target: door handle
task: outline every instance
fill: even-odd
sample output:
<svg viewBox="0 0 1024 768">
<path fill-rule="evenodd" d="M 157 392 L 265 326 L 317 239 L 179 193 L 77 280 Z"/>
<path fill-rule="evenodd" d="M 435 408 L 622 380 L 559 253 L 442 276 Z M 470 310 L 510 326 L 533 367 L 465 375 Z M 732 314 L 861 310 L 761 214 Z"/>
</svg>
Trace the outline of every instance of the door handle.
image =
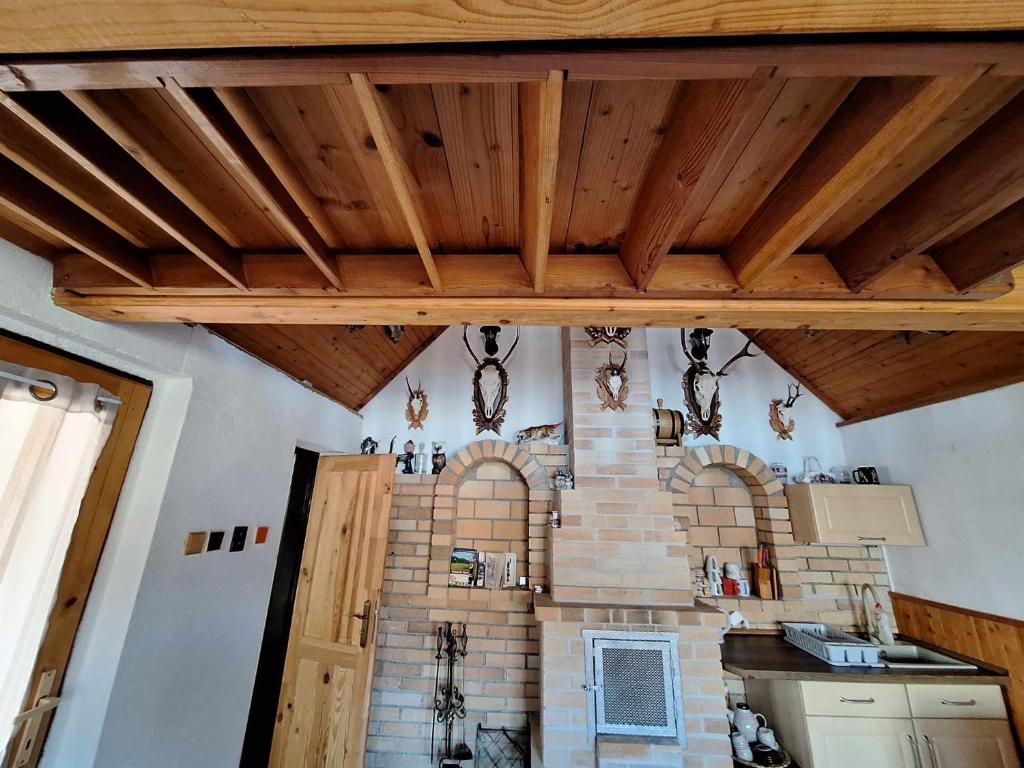
<svg viewBox="0 0 1024 768">
<path fill-rule="evenodd" d="M 924 735 L 924 739 L 928 748 L 932 764 L 932 768 L 942 768 L 937 754 L 937 750 L 934 743 L 928 735 Z"/>
<path fill-rule="evenodd" d="M 354 618 L 360 619 L 361 623 L 359 641 L 360 648 L 366 648 L 369 636 L 370 624 L 373 614 L 373 603 L 368 599 L 364 601 L 362 613 L 355 613 L 350 615 Z"/>
<path fill-rule="evenodd" d="M 858 541 L 886 541 L 888 537 L 882 536 L 857 536 Z"/>
<path fill-rule="evenodd" d="M 875 704 L 875 698 L 860 699 L 856 699 L 839 696 L 839 700 L 841 703 L 856 704 Z"/>
<path fill-rule="evenodd" d="M 60 702 L 60 696 L 51 696 L 57 672 L 53 670 L 49 670 L 42 673 L 36 688 L 33 699 L 35 705 L 13 717 L 13 725 L 16 731 L 20 727 L 21 733 L 14 756 L 13 763 L 14 768 L 21 768 L 28 765 L 33 753 L 37 737 L 45 713 L 54 709 Z"/>
<path fill-rule="evenodd" d="M 923 768 L 922 760 L 919 749 L 919 746 L 915 738 L 910 734 L 906 734 L 906 737 L 912 748 L 912 753 L 913 755 L 915 768 Z"/>
<path fill-rule="evenodd" d="M 940 702 L 941 705 L 954 706 L 975 706 L 977 703 L 975 699 L 963 700 L 955 700 L 941 699 Z"/>
<path fill-rule="evenodd" d="M 60 697 L 54 696 L 46 696 L 39 699 L 36 706 L 20 713 L 13 718 L 13 725 L 17 726 L 24 722 L 40 716 L 46 712 L 56 708 L 61 701 Z"/>
</svg>

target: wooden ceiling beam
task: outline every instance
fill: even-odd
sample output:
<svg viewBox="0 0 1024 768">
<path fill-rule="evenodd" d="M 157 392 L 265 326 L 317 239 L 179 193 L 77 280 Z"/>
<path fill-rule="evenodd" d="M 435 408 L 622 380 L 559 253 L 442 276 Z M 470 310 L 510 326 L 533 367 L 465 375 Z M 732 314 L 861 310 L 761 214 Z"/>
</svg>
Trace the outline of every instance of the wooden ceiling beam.
<svg viewBox="0 0 1024 768">
<path fill-rule="evenodd" d="M 994 76 L 1024 76 L 1024 43 L 975 41 L 943 42 L 813 42 L 743 45 L 672 44 L 624 46 L 593 42 L 566 47 L 548 43 L 514 47 L 495 45 L 455 48 L 450 46 L 390 47 L 359 51 L 274 51 L 218 53 L 86 55 L 48 59 L 7 56 L 0 60 L 0 90 L 15 91 L 162 88 L 162 80 L 173 79 L 183 87 L 259 87 L 348 84 L 350 72 L 364 72 L 372 84 L 547 81 L 551 69 L 564 71 L 568 80 L 645 79 L 747 79 L 760 67 L 776 68 L 778 77 L 875 77 L 963 75 L 982 65 Z"/>
<path fill-rule="evenodd" d="M 204 137 L 218 155 L 234 178 L 264 207 L 271 219 L 289 239 L 295 242 L 335 288 L 341 290 L 343 286 L 328 246 L 270 166 L 227 114 L 219 112 L 220 103 L 187 91 L 172 79 L 165 82 L 167 96 L 179 107 L 197 135 Z"/>
<path fill-rule="evenodd" d="M 240 88 L 214 88 L 215 93 L 236 123 L 326 243 L 338 243 L 344 241 L 333 222 L 307 184 L 275 134 L 247 92 Z"/>
<path fill-rule="evenodd" d="M 749 80 L 683 82 L 664 139 L 651 164 L 627 227 L 621 254 L 624 266 L 640 290 L 647 288 L 674 242 L 688 238 L 782 88 L 785 81 L 772 77 L 772 69 L 763 68 Z"/>
<path fill-rule="evenodd" d="M 823 298 L 845 300 L 853 298 L 974 301 L 998 297 L 1014 289 L 1013 279 L 990 280 L 968 293 L 960 293 L 927 256 L 910 259 L 859 296 L 850 292 L 823 254 L 797 254 L 749 294 L 753 298 Z M 528 296 L 535 294 L 534 284 L 516 255 L 439 255 L 436 261 L 448 296 Z M 545 292 L 548 296 L 632 298 L 638 294 L 616 255 L 550 255 Z M 337 258 L 348 296 L 429 296 L 438 294 L 420 277 L 418 255 L 365 255 L 345 254 Z M 675 254 L 668 256 L 645 295 L 654 298 L 730 298 L 741 291 L 721 257 L 715 255 Z M 254 295 L 322 295 L 331 285 L 302 254 L 252 254 L 243 257 L 249 288 Z M 170 295 L 231 295 L 231 286 L 225 280 L 187 256 L 176 254 L 154 254 L 151 259 L 155 289 Z M 131 293 L 133 284 L 99 267 L 80 254 L 63 254 L 55 260 L 55 286 L 92 295 Z"/>
<path fill-rule="evenodd" d="M 1021 151 L 1021 139 L 1024 135 L 1024 95 L 1019 95 L 881 210 L 828 253 L 830 260 L 854 291 L 865 287 L 906 256 L 921 253 L 948 237 L 967 231 L 1024 198 L 1024 155 Z"/>
<path fill-rule="evenodd" d="M 89 146 L 88 133 L 74 123 L 76 116 L 68 111 L 58 123 L 44 118 L 5 94 L 0 93 L 0 110 L 6 118 L 16 120 L 47 142 L 49 151 L 59 153 L 106 187 L 146 219 L 173 238 L 235 287 L 245 291 L 246 286 L 241 260 L 216 234 L 197 219 L 179 201 L 145 179 L 135 164 L 108 146 Z M 88 202 L 80 199 L 46 178 L 45 169 L 39 168 L 32 173 L 111 227 L 106 218 L 94 212 Z M 5 130 L 4 135 L 10 137 L 14 133 Z"/>
<path fill-rule="evenodd" d="M 938 265 L 958 289 L 966 291 L 1024 262 L 1024 201 L 1020 201 L 948 244 L 933 251 L 933 257 Z"/>
<path fill-rule="evenodd" d="M 152 276 L 146 259 L 129 243 L 56 192 L 5 158 L 0 158 L 0 205 L 10 209 L 44 231 L 84 253 L 107 268 L 142 288 L 152 288 Z"/>
<path fill-rule="evenodd" d="M 559 148 L 563 84 L 564 77 L 562 71 L 552 70 L 547 81 L 540 83 L 524 83 L 519 86 L 520 128 L 522 148 L 521 195 L 521 254 L 524 266 L 538 294 L 544 291 L 546 269 L 550 244 Z"/>
<path fill-rule="evenodd" d="M 749 299 L 557 298 L 538 296 L 524 298 L 416 297 L 412 298 L 261 296 L 82 296 L 55 289 L 55 304 L 93 319 L 118 322 L 182 323 L 363 324 L 457 325 L 461 324 L 582 325 L 624 325 L 640 327 L 791 328 L 925 330 L 931 329 L 1017 331 L 1024 326 L 1024 297 L 1019 293 L 983 302 L 832 300 Z"/>
<path fill-rule="evenodd" d="M 406 224 L 412 236 L 423 265 L 432 286 L 436 290 L 442 290 L 442 281 L 433 257 L 418 208 L 418 186 L 412 173 L 394 144 L 388 125 L 390 121 L 378 101 L 373 87 L 365 74 L 354 73 L 350 76 L 356 97 L 382 160 L 390 183 L 398 202 Z M 332 108 L 339 108 L 336 100 L 332 100 Z"/>
<path fill-rule="evenodd" d="M 702 0 L 638 0 L 622 5 L 596 0 L 538 6 L 509 2 L 468 5 L 457 0 L 393 0 L 384 8 L 358 0 L 337 0 L 331 3 L 279 0 L 248 4 L 243 12 L 219 2 L 196 2 L 185 15 L 173 0 L 159 0 L 141 5 L 127 0 L 98 0 L 61 6 L 60 25 L 53 25 L 53 6 L 43 0 L 27 0 L 8 7 L 0 34 L 0 50 L 32 53 L 277 46 L 373 45 L 432 42 L 570 40 L 609 38 L 662 38 L 741 35 L 809 34 L 1019 30 L 1024 27 L 1024 10 L 1005 0 L 974 0 L 969 3 L 892 3 L 882 6 L 875 0 L 849 0 L 841 4 L 807 0 L 713 3 Z"/>
<path fill-rule="evenodd" d="M 966 76 L 904 79 L 864 80 L 859 84 L 733 241 L 725 256 L 742 287 L 749 288 L 798 250 L 808 238 L 946 110 L 980 76 L 980 70 Z"/>
</svg>

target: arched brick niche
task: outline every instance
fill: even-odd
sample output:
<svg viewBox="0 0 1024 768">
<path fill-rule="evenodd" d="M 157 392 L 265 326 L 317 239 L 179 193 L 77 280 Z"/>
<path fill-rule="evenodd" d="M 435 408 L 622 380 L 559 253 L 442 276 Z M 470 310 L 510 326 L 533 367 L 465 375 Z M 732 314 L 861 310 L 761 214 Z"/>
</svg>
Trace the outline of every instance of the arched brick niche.
<svg viewBox="0 0 1024 768">
<path fill-rule="evenodd" d="M 758 544 L 767 544 L 773 561 L 779 569 L 783 599 L 799 599 L 803 596 L 798 565 L 791 547 L 794 543 L 787 502 L 783 487 L 763 460 L 743 449 L 728 444 L 687 448 L 669 475 L 668 488 L 673 491 L 677 517 L 685 519 L 692 549 L 691 568 L 701 569 L 706 555 L 715 554 L 720 562 L 737 561 L 747 565 L 754 561 Z"/>
<path fill-rule="evenodd" d="M 472 443 L 457 453 L 449 462 L 438 478 L 435 488 L 431 537 L 428 595 L 441 596 L 449 591 L 447 583 L 452 549 L 457 546 L 469 546 L 482 551 L 514 551 L 523 563 L 518 574 L 528 576 L 531 584 L 546 582 L 546 538 L 552 493 L 548 474 L 540 462 L 525 449 L 502 440 L 486 440 Z M 504 600 L 507 591 L 489 594 L 490 599 Z M 485 593 L 469 590 L 471 598 Z"/>
</svg>

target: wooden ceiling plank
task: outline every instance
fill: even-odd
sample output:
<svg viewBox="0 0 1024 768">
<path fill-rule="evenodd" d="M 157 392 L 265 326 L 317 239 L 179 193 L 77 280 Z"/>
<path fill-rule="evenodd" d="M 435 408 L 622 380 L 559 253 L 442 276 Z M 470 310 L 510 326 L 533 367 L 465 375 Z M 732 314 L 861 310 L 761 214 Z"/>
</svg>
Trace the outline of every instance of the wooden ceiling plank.
<svg viewBox="0 0 1024 768">
<path fill-rule="evenodd" d="M 388 179 L 397 199 L 407 227 L 412 235 L 425 270 L 434 289 L 440 291 L 443 287 L 417 207 L 416 197 L 412 192 L 416 180 L 393 144 L 386 121 L 386 117 L 377 100 L 373 87 L 365 74 L 354 73 L 350 75 L 356 98 L 384 164 Z"/>
<path fill-rule="evenodd" d="M 335 248 L 344 248 L 344 240 L 319 201 L 309 188 L 287 154 L 281 143 L 251 98 L 243 88 L 214 88 L 215 93 L 249 141 L 259 153 L 270 169 L 316 230 L 324 242 Z"/>
<path fill-rule="evenodd" d="M 562 116 L 559 134 L 558 165 L 556 173 L 555 192 L 552 215 L 552 236 L 549 248 L 552 253 L 563 253 L 568 250 L 567 235 L 588 120 L 594 83 L 589 81 L 579 82 L 564 82 L 561 111 Z"/>
<path fill-rule="evenodd" d="M 1024 130 L 1024 95 L 1019 95 L 922 176 L 829 253 L 830 259 L 853 290 L 859 290 L 872 282 L 905 257 L 923 252 L 949 235 L 975 226 L 1024 198 L 1024 154 L 1019 149 Z"/>
<path fill-rule="evenodd" d="M 338 297 L 79 296 L 55 289 L 54 300 L 60 306 L 95 319 L 128 322 L 274 323 L 295 324 L 416 324 L 447 325 L 488 323 L 532 325 L 615 325 L 676 327 L 698 325 L 708 327 L 930 330 L 1018 330 L 1024 322 L 1024 296 L 1019 292 L 993 300 L 977 302 L 848 300 L 841 303 L 831 300 L 748 299 L 550 298 L 545 296 L 496 298 L 449 297 L 412 298 Z"/>
<path fill-rule="evenodd" d="M 83 140 L 87 132 L 69 129 L 71 124 L 56 126 L 5 94 L 0 94 L 0 108 L 19 120 L 47 142 L 52 151 L 58 152 L 103 185 L 147 220 L 175 240 L 241 290 L 246 290 L 246 285 L 240 258 L 211 231 L 176 200 L 160 193 L 159 188 L 152 186 L 115 153 L 98 151 L 96 147 L 90 148 Z"/>
<path fill-rule="evenodd" d="M 84 253 L 142 288 L 152 288 L 152 278 L 149 266 L 144 257 L 129 243 L 76 206 L 8 160 L 0 158 L 0 203 L 32 222 L 36 226 Z"/>
<path fill-rule="evenodd" d="M 165 82 L 166 95 L 181 109 L 197 134 L 205 138 L 218 154 L 224 166 L 254 198 L 259 201 L 275 224 L 295 242 L 337 290 L 343 288 L 340 277 L 327 245 L 261 154 L 244 136 L 235 124 L 212 110 L 211 105 L 202 103 L 195 94 L 187 91 L 172 79 Z"/>
<path fill-rule="evenodd" d="M 520 237 L 522 260 L 537 293 L 543 293 L 550 245 L 556 178 L 557 173 L 564 77 L 561 71 L 552 70 L 547 81 L 543 83 L 524 83 L 519 86 L 522 152 L 521 204 L 522 232 Z"/>
<path fill-rule="evenodd" d="M 408 355 L 403 365 L 395 369 L 375 387 L 367 393 L 363 401 L 358 405 L 357 410 L 361 410 L 366 405 L 417 358 L 446 330 L 445 326 L 424 328 L 424 332 L 414 348 Z M 419 328 L 417 325 L 410 328 Z"/>
<path fill-rule="evenodd" d="M 961 77 L 940 77 L 929 79 L 864 80 L 860 83 L 734 240 L 726 254 L 726 259 L 743 287 L 748 288 L 799 248 L 810 235 L 849 200 L 936 119 L 978 78 L 980 71 Z"/>
<path fill-rule="evenodd" d="M 819 376 L 841 368 L 859 360 L 862 354 L 869 354 L 871 349 L 878 345 L 887 344 L 892 340 L 892 331 L 850 331 L 840 344 L 836 344 L 832 341 L 840 332 L 832 331 L 822 333 L 826 340 L 820 349 L 816 346 L 788 350 L 781 353 L 793 365 L 799 367 L 804 375 L 817 382 Z"/>
<path fill-rule="evenodd" d="M 662 261 L 677 240 L 689 237 L 784 85 L 784 81 L 773 77 L 771 68 L 761 68 L 748 81 L 696 81 L 684 83 L 677 98 L 667 133 L 645 179 L 628 226 L 621 253 L 623 263 L 639 289 L 646 289 Z"/>
<path fill-rule="evenodd" d="M 933 251 L 932 256 L 958 290 L 970 290 L 983 285 L 988 280 L 1024 262 L 1024 201 L 1020 201 L 947 245 Z"/>
</svg>

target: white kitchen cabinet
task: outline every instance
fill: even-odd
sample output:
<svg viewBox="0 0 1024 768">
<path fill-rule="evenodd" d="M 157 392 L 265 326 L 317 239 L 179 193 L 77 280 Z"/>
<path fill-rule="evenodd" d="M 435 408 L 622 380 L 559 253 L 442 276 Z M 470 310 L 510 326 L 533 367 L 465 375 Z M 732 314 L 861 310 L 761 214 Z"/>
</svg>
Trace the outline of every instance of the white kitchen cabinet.
<svg viewBox="0 0 1024 768">
<path fill-rule="evenodd" d="M 914 729 L 911 719 L 894 718 L 834 717 L 810 716 L 807 720 L 807 734 L 812 764 L 816 768 L 861 768 L 868 765 L 874 768 L 917 768 L 913 739 Z"/>
<path fill-rule="evenodd" d="M 798 541 L 828 544 L 876 545 L 924 545 L 925 541 L 911 487 L 903 485 L 806 484 L 787 485 L 785 490 L 789 506 L 794 538 Z"/>
<path fill-rule="evenodd" d="M 1020 768 L 1008 722 L 1004 720 L 964 719 L 915 719 L 913 723 L 921 754 L 924 768 Z"/>
</svg>

